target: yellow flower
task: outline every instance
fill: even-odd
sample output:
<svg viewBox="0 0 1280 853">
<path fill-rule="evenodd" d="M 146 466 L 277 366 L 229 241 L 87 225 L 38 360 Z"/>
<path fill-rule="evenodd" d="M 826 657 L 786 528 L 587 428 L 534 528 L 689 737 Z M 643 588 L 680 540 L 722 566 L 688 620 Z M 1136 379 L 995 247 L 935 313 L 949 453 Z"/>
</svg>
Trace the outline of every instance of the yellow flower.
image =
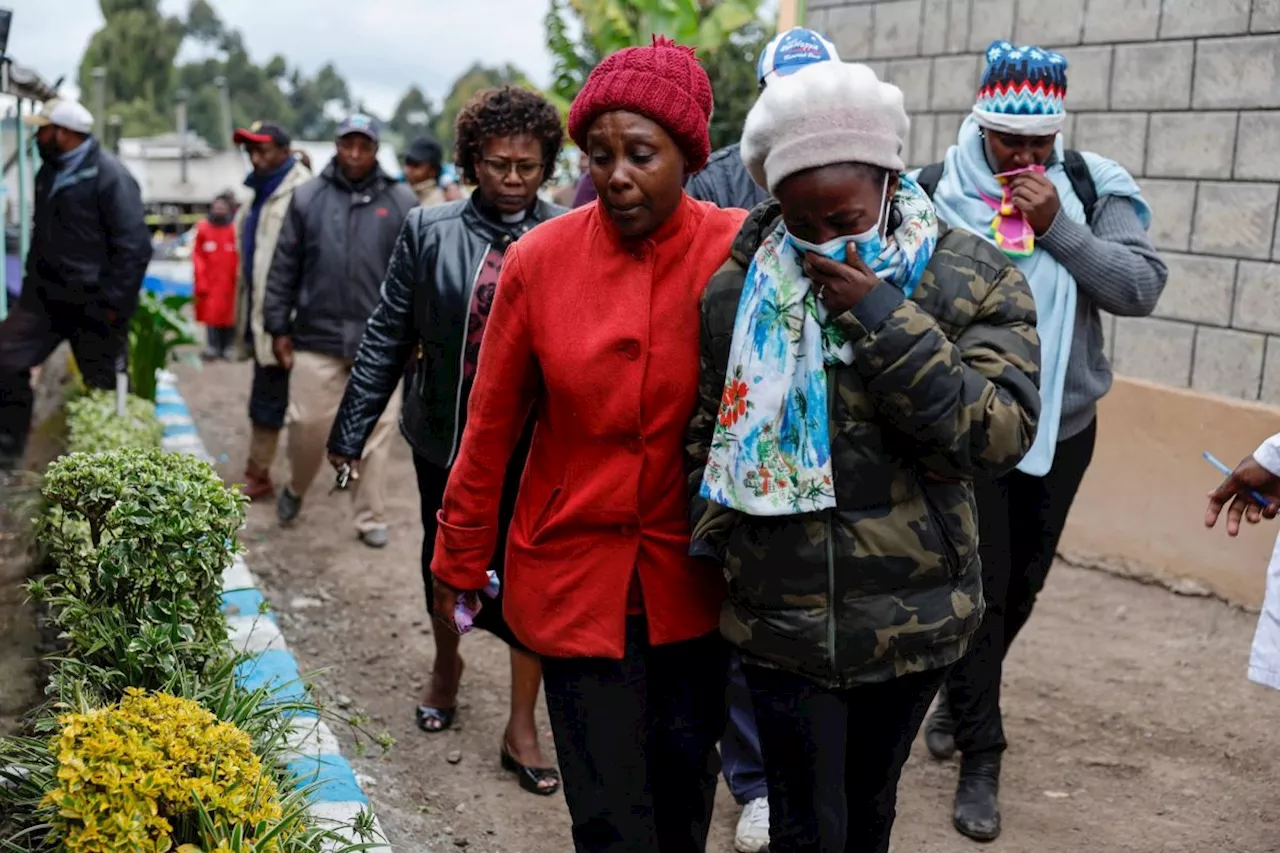
<svg viewBox="0 0 1280 853">
<path fill-rule="evenodd" d="M 253 751 L 248 734 L 220 720 L 194 702 L 160 693 L 150 694 L 131 688 L 118 705 L 61 717 L 61 728 L 51 745 L 59 760 L 55 787 L 46 795 L 45 804 L 58 809 L 53 829 L 67 853 L 105 853 L 122 850 L 152 853 L 230 853 L 224 838 L 239 826 L 250 844 L 260 824 L 270 827 L 283 816 L 276 784 Z M 213 832 L 204 832 L 198 819 L 197 800 L 211 818 Z M 260 846 L 246 847 L 258 853 L 279 853 L 279 837 Z"/>
</svg>

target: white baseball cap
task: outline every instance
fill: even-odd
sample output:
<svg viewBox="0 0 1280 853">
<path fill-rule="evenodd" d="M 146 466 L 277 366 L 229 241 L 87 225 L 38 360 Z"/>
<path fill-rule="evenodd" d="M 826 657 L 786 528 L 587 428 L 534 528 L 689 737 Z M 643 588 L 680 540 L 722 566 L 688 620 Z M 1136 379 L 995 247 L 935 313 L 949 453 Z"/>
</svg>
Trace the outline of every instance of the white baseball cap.
<svg viewBox="0 0 1280 853">
<path fill-rule="evenodd" d="M 78 102 L 66 100 L 52 99 L 44 104 L 40 114 L 24 117 L 24 123 L 31 127 L 57 126 L 73 132 L 88 135 L 93 133 L 94 121 L 92 114 Z"/>
<path fill-rule="evenodd" d="M 757 68 L 757 79 L 763 86 L 771 75 L 788 76 L 802 68 L 815 63 L 829 61 L 841 61 L 836 48 L 832 42 L 814 30 L 796 27 L 774 37 L 760 55 Z"/>
</svg>

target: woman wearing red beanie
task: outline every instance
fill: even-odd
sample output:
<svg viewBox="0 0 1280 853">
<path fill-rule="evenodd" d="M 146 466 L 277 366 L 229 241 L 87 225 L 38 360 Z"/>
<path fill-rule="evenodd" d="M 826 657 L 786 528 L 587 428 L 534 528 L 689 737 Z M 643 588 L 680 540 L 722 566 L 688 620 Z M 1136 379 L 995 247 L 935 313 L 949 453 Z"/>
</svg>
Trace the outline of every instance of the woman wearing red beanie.
<svg viewBox="0 0 1280 853">
<path fill-rule="evenodd" d="M 652 47 L 626 49 L 609 57 L 594 70 L 570 111 L 569 134 L 588 157 L 598 201 L 536 227 L 507 252 L 469 403 L 468 426 L 443 501 L 433 566 L 437 617 L 453 613 L 458 593 L 482 589 L 496 540 L 502 475 L 530 410 L 536 409 L 536 428 L 507 544 L 504 615 L 518 639 L 543 657 L 546 693 L 577 852 L 691 853 L 704 850 L 715 789 L 714 747 L 724 728 L 727 650 L 716 629 L 725 587 L 720 571 L 690 557 L 682 434 L 697 400 L 700 295 L 724 260 L 746 213 L 692 200 L 683 193 L 683 179 L 707 161 L 712 97 L 709 80 L 690 50 L 656 38 Z"/>
</svg>

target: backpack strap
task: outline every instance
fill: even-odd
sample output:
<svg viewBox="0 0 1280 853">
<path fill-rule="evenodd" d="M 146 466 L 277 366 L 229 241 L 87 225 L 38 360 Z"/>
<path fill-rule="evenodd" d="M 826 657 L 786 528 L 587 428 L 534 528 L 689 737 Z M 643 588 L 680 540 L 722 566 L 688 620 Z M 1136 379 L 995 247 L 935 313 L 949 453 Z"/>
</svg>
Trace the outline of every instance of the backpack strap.
<svg viewBox="0 0 1280 853">
<path fill-rule="evenodd" d="M 1091 226 L 1095 207 L 1098 201 L 1096 186 L 1086 160 L 1078 150 L 1066 149 L 1064 153 L 1063 165 L 1067 176 L 1075 193 L 1083 205 L 1087 224 Z"/>
<path fill-rule="evenodd" d="M 943 174 L 944 165 L 941 161 L 924 166 L 919 173 L 917 178 L 917 182 L 929 197 L 932 198 L 937 186 L 940 181 Z"/>
</svg>

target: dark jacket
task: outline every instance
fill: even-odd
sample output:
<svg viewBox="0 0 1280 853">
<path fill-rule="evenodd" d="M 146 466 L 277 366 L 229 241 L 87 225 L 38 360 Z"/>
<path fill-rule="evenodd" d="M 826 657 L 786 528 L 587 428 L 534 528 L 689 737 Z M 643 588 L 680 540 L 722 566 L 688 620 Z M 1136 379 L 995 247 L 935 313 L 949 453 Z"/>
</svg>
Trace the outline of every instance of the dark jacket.
<svg viewBox="0 0 1280 853">
<path fill-rule="evenodd" d="M 731 589 L 721 620 L 722 631 L 751 662 L 801 673 L 829 687 L 847 687 L 951 665 L 963 655 L 983 613 L 973 477 L 994 477 L 1012 469 L 1032 444 L 1039 410 L 1039 352 L 1034 298 L 1022 274 L 994 246 L 963 230 L 944 230 L 920 283 L 908 300 L 893 285 L 881 284 L 851 310 L 833 319 L 855 349 L 853 365 L 828 368 L 831 453 L 837 509 L 818 514 L 754 518 L 697 497 L 722 396 L 731 338 L 745 274 L 757 247 L 777 224 L 777 202 L 757 208 L 740 233 L 729 261 L 711 280 L 703 296 L 699 403 L 689 429 L 693 532 L 691 552 L 721 561 Z"/>
<path fill-rule="evenodd" d="M 467 410 L 462 364 L 473 290 L 490 247 L 506 247 L 535 226 L 566 211 L 539 200 L 521 223 L 506 226 L 481 214 L 474 194 L 470 199 L 412 211 L 402 229 L 382 287 L 381 299 L 370 319 L 327 444 L 331 452 L 357 458 L 402 375 L 407 360 L 413 356 L 412 387 L 406 395 L 400 429 L 416 453 L 439 467 L 449 467 L 456 456 Z"/>
<path fill-rule="evenodd" d="M 713 153 L 704 168 L 689 178 L 685 187 L 687 194 L 696 199 L 711 202 L 722 208 L 738 208 L 751 210 L 768 198 L 769 194 L 755 183 L 749 174 L 741 158 L 738 144 L 732 144 Z"/>
<path fill-rule="evenodd" d="M 91 139 L 85 156 L 54 193 L 53 188 L 57 173 L 56 163 L 45 163 L 36 175 L 34 189 L 34 221 L 22 295 L 23 305 L 55 310 L 60 306 L 97 313 L 114 312 L 126 320 L 136 309 L 140 290 L 153 252 L 138 184 L 117 158 Z"/>
<path fill-rule="evenodd" d="M 401 225 L 418 200 L 409 187 L 389 177 L 380 167 L 357 187 L 351 184 L 333 160 L 318 177 L 295 191 L 277 243 L 268 276 L 264 312 L 265 330 L 274 337 L 292 335 L 294 349 L 353 359 L 368 319 L 378 303 L 379 289 Z"/>
</svg>

